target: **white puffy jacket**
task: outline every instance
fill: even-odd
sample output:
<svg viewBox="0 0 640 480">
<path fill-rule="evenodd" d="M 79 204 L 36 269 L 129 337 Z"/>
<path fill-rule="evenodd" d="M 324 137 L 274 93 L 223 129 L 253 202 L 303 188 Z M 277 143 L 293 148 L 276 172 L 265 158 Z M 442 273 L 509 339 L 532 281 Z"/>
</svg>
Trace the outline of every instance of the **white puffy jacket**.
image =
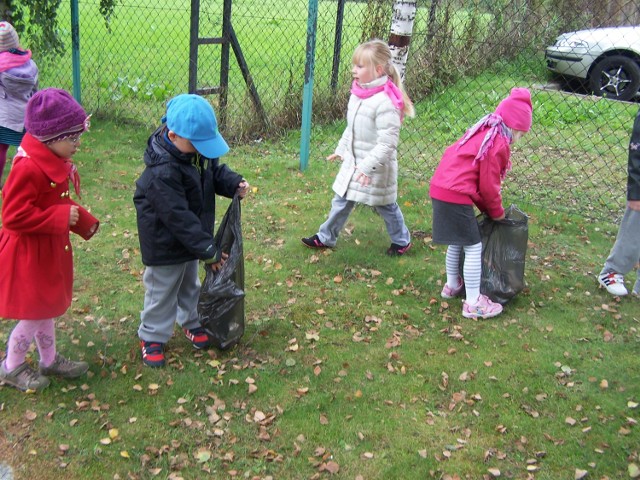
<svg viewBox="0 0 640 480">
<path fill-rule="evenodd" d="M 342 159 L 342 164 L 333 185 L 333 189 L 336 194 L 349 200 L 372 206 L 393 204 L 397 198 L 397 148 L 401 123 L 401 111 L 396 109 L 385 92 L 381 91 L 368 98 L 362 99 L 352 94 L 348 103 L 347 118 L 347 126 L 335 151 Z M 353 179 L 358 170 L 371 178 L 371 184 L 365 187 Z M 368 88 L 383 85 L 387 80 L 387 75 L 362 86 Z"/>
</svg>

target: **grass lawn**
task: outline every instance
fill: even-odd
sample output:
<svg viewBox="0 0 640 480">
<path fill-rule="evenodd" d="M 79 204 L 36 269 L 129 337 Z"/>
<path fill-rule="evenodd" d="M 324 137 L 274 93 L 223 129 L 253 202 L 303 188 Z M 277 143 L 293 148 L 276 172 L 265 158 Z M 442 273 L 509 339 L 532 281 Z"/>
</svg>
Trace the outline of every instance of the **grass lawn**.
<svg viewBox="0 0 640 480">
<path fill-rule="evenodd" d="M 0 386 L 0 474 L 9 465 L 17 479 L 273 478 L 417 479 L 500 478 L 533 479 L 628 478 L 640 464 L 640 437 L 637 424 L 640 395 L 640 299 L 629 297 L 616 300 L 598 288 L 595 279 L 613 243 L 617 226 L 519 204 L 531 216 L 526 271 L 527 289 L 508 304 L 500 318 L 477 322 L 462 318 L 460 302 L 441 300 L 445 248 L 430 243 L 431 211 L 426 182 L 403 175 L 399 199 L 416 246 L 402 259 L 383 255 L 388 243 L 382 220 L 367 208 L 356 208 L 335 250 L 321 253 L 301 246 L 300 237 L 313 234 L 329 210 L 332 182 L 338 166 L 315 155 L 305 173 L 298 170 L 297 137 L 233 148 L 224 160 L 247 178 L 255 189 L 243 203 L 246 281 L 246 333 L 240 345 L 230 351 L 196 352 L 178 330 L 168 345 L 169 366 L 156 371 L 142 366 L 136 333 L 144 290 L 132 198 L 134 182 L 142 168 L 141 156 L 149 131 L 96 119 L 76 157 L 83 182 L 83 201 L 102 221 L 100 233 L 88 243 L 75 238 L 76 294 L 72 307 L 57 323 L 58 348 L 63 354 L 90 362 L 90 375 L 77 381 L 55 381 L 43 394 L 29 395 Z M 0 322 L 0 344 L 5 344 L 13 322 Z M 227 201 L 220 199 L 217 216 L 223 215 Z"/>
</svg>

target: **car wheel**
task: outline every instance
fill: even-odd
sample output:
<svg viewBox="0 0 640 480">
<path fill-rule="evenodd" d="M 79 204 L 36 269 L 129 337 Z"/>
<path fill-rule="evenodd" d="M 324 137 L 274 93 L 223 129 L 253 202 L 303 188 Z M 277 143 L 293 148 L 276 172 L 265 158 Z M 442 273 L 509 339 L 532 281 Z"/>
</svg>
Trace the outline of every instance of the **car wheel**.
<svg viewBox="0 0 640 480">
<path fill-rule="evenodd" d="M 640 68 L 634 60 L 628 57 L 621 55 L 614 55 L 600 60 L 594 67 L 589 78 L 589 84 L 592 91 L 595 95 L 617 100 L 630 100 L 637 94 L 640 88 Z"/>
</svg>

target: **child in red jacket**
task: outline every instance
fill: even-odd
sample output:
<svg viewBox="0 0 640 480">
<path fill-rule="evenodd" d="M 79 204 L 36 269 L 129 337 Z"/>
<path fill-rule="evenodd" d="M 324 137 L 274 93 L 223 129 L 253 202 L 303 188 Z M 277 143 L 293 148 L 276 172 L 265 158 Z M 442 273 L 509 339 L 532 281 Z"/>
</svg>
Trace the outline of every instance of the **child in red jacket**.
<svg viewBox="0 0 640 480">
<path fill-rule="evenodd" d="M 9 337 L 6 357 L 0 365 L 0 381 L 24 391 L 38 391 L 49 385 L 49 374 L 71 379 L 83 375 L 88 369 L 88 363 L 71 361 L 56 352 L 54 318 L 63 314 L 71 305 L 73 281 L 73 256 L 70 238 L 70 231 L 88 240 L 96 233 L 99 223 L 96 218 L 70 198 L 69 183 L 73 184 L 76 195 L 80 195 L 77 169 L 71 159 L 79 147 L 81 134 L 88 128 L 89 118 L 81 106 L 64 90 L 49 88 L 33 94 L 27 105 L 25 115 L 26 133 L 19 148 L 3 190 L 2 223 L 0 234 L 0 318 L 19 320 Z M 33 370 L 25 360 L 29 348 L 34 339 L 40 356 L 39 369 Z"/>
<path fill-rule="evenodd" d="M 502 305 L 493 302 L 485 295 L 480 294 L 482 255 L 481 235 L 473 208 L 474 203 L 481 212 L 487 213 L 494 220 L 504 220 L 501 192 L 501 182 L 511 167 L 509 146 L 530 130 L 532 122 L 532 106 L 530 92 L 525 88 L 514 88 L 508 97 L 499 104 L 495 112 L 484 117 L 461 138 L 446 150 L 430 182 L 430 196 L 432 200 L 433 218 L 432 234 L 433 242 L 448 245 L 446 256 L 446 269 L 447 281 L 441 293 L 442 298 L 454 298 L 466 292 L 462 313 L 465 318 L 490 318 L 502 313 Z M 464 250 L 463 280 L 459 274 L 459 258 Z"/>
</svg>

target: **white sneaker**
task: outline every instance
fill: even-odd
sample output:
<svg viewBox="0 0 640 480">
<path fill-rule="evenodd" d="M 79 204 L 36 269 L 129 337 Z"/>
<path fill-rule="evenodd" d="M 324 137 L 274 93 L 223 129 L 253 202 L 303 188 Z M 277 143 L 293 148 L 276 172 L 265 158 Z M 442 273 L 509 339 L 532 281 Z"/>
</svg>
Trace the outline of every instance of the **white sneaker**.
<svg viewBox="0 0 640 480">
<path fill-rule="evenodd" d="M 624 280 L 623 275 L 615 272 L 609 272 L 598 275 L 598 280 L 599 284 L 605 288 L 611 294 L 617 296 L 624 296 L 629 293 L 624 285 Z"/>
</svg>

